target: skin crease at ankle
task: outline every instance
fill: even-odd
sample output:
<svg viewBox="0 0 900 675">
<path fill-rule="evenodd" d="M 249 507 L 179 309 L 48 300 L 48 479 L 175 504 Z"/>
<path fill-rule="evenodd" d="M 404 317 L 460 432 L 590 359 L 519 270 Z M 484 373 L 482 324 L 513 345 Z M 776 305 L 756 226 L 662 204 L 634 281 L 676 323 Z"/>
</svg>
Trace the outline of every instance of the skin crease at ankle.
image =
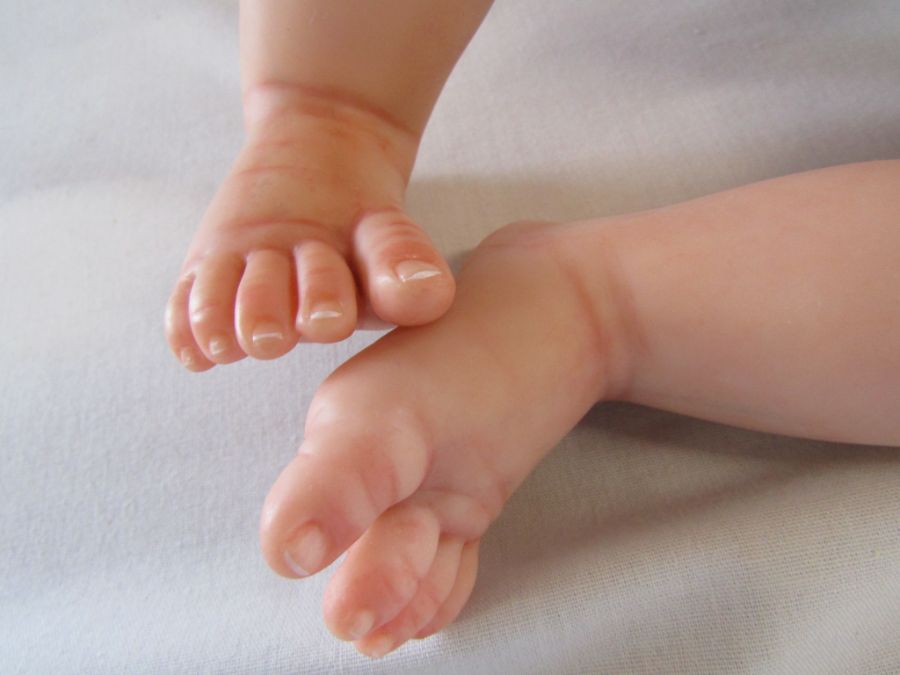
<svg viewBox="0 0 900 675">
<path fill-rule="evenodd" d="M 894 297 L 891 284 L 896 284 L 896 232 L 898 160 L 839 165 L 769 179 L 610 221 L 614 252 L 618 253 L 620 286 L 615 303 L 626 330 L 631 366 L 623 400 L 715 422 L 770 433 L 836 442 L 897 445 L 896 414 L 897 314 L 885 311 Z"/>
<path fill-rule="evenodd" d="M 270 113 L 258 119 L 234 165 L 228 180 L 257 177 L 271 186 L 276 178 L 284 192 L 288 184 L 305 186 L 310 196 L 309 213 L 304 215 L 303 223 L 321 229 L 321 234 L 310 233 L 312 238 L 326 238 L 328 243 L 346 255 L 347 227 L 352 227 L 366 215 L 389 210 L 401 213 L 407 177 L 415 150 L 397 132 L 374 125 L 366 117 L 347 110 L 339 110 L 326 101 L 314 102 L 323 109 L 312 115 L 288 102 L 284 103 L 284 93 L 277 87 L 275 92 L 259 90 L 255 96 L 260 106 L 271 107 Z M 204 216 L 191 258 L 200 257 L 205 250 L 202 245 L 207 222 L 217 226 L 209 235 L 214 239 L 218 237 L 223 224 L 229 229 L 240 230 L 252 225 L 289 221 L 274 212 L 258 224 L 259 216 L 246 217 L 241 215 L 248 207 L 247 199 L 237 202 L 215 199 Z M 327 237 L 333 232 L 343 232 L 339 237 Z M 322 171 L 323 159 L 329 170 Z M 295 158 L 305 158 L 298 165 Z"/>
<path fill-rule="evenodd" d="M 368 105 L 349 94 L 334 90 L 274 81 L 257 84 L 243 91 L 245 129 L 250 144 L 258 138 L 270 140 L 282 137 L 301 137 L 305 127 L 311 135 L 327 132 L 342 156 L 346 158 L 376 155 L 382 160 L 386 160 L 400 175 L 404 189 L 409 179 L 417 152 L 420 136 L 393 119 L 388 113 Z"/>
<path fill-rule="evenodd" d="M 620 222 L 613 218 L 552 225 L 546 222 L 524 221 L 500 232 L 496 238 L 497 245 L 513 242 L 516 246 L 533 247 L 552 260 L 572 293 L 577 309 L 572 318 L 572 328 L 580 327 L 588 333 L 586 344 L 590 345 L 590 352 L 584 356 L 585 363 L 595 362 L 600 365 L 596 385 L 596 402 L 627 399 L 630 383 L 633 345 L 641 342 L 641 332 L 633 306 L 629 301 L 630 293 L 621 274 L 621 265 L 615 243 L 615 228 L 623 226 L 635 226 L 633 215 Z M 490 247 L 494 243 L 492 234 L 482 244 Z"/>
</svg>

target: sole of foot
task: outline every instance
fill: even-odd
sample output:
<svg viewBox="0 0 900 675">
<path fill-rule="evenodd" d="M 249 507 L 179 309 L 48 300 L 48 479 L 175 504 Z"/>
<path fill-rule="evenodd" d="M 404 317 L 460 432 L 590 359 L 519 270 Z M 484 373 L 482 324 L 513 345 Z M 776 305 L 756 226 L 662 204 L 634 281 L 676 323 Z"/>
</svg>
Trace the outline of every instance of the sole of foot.
<svg viewBox="0 0 900 675">
<path fill-rule="evenodd" d="M 444 317 L 424 327 L 397 329 L 340 367 L 323 383 L 310 406 L 302 448 L 273 485 L 264 507 L 261 521 L 262 549 L 272 569 L 292 579 L 317 573 L 346 551 L 347 555 L 329 583 L 324 600 L 325 623 L 338 638 L 352 641 L 365 655 L 382 656 L 412 638 L 428 637 L 454 619 L 467 600 L 475 580 L 479 539 L 529 472 L 596 402 L 611 396 L 622 380 L 623 345 L 618 341 L 611 293 L 596 265 L 587 278 L 580 261 L 585 242 L 573 240 L 571 227 L 544 223 L 520 223 L 496 232 L 476 249 L 460 271 L 456 303 Z"/>
</svg>

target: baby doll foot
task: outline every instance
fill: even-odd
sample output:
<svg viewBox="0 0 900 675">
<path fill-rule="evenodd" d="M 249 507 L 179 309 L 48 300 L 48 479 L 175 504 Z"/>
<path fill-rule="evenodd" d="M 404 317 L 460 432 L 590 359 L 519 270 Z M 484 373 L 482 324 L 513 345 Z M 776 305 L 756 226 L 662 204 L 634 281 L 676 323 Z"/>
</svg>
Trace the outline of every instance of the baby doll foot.
<svg viewBox="0 0 900 675">
<path fill-rule="evenodd" d="M 392 325 L 419 325 L 433 320 L 445 312 L 454 298 L 454 280 L 448 267 L 423 230 L 403 213 L 402 198 L 415 150 L 415 138 L 366 112 L 321 96 L 309 96 L 286 87 L 270 86 L 247 94 L 248 140 L 203 218 L 166 309 L 166 332 L 171 349 L 188 369 L 200 371 L 249 356 L 266 360 L 284 355 L 300 340 L 329 343 L 345 338 L 370 315 Z"/>
<path fill-rule="evenodd" d="M 480 245 L 460 271 L 457 301 L 445 316 L 428 326 L 398 329 L 347 362 L 327 379 L 311 402 L 302 448 L 280 475 L 267 498 L 261 519 L 262 547 L 270 567 L 284 576 L 300 577 L 319 572 L 345 551 L 349 552 L 330 581 L 324 599 L 325 621 L 332 632 L 370 656 L 381 656 L 411 638 L 428 636 L 453 620 L 464 605 L 475 582 L 478 540 L 531 469 L 598 400 L 614 396 L 623 381 L 623 345 L 619 341 L 612 295 L 595 260 L 588 268 L 592 281 L 586 281 L 577 259 L 587 245 L 583 238 L 570 246 L 567 226 L 528 224 L 503 229 Z"/>
</svg>

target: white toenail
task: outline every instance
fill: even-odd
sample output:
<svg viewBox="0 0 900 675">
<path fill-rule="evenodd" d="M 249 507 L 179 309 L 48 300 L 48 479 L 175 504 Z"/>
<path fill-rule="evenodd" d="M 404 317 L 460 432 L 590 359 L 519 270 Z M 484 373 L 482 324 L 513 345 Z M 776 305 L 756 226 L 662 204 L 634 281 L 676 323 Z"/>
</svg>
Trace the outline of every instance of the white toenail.
<svg viewBox="0 0 900 675">
<path fill-rule="evenodd" d="M 283 556 L 284 561 L 289 568 L 299 577 L 304 577 L 309 576 L 309 572 L 308 572 L 295 562 L 288 551 L 284 551 Z"/>
<path fill-rule="evenodd" d="M 322 302 L 314 306 L 309 316 L 310 320 L 317 320 L 338 318 L 343 316 L 342 308 L 340 304 L 332 302 Z"/>
<path fill-rule="evenodd" d="M 189 347 L 185 347 L 180 350 L 180 359 L 183 364 L 188 367 L 194 365 L 195 361 L 195 356 L 193 350 Z"/>
<path fill-rule="evenodd" d="M 348 633 L 351 640 L 358 640 L 368 633 L 372 628 L 374 624 L 374 615 L 371 611 L 363 610 L 357 614 L 352 622 Z"/>
<path fill-rule="evenodd" d="M 280 341 L 284 339 L 284 336 L 279 327 L 273 324 L 266 324 L 257 326 L 252 335 L 252 340 L 254 344 L 258 344 L 261 342 L 271 341 L 275 340 Z"/>
<path fill-rule="evenodd" d="M 283 334 L 277 330 L 272 332 L 266 332 L 262 333 L 258 332 L 253 334 L 253 342 L 257 343 L 261 341 L 272 340 L 283 340 Z"/>
<path fill-rule="evenodd" d="M 223 353 L 229 349 L 229 341 L 227 337 L 223 336 L 216 336 L 210 340 L 209 347 L 210 351 L 213 355 L 217 355 Z"/>
<path fill-rule="evenodd" d="M 366 651 L 370 657 L 379 658 L 391 651 L 394 645 L 393 639 L 387 636 L 385 636 L 376 640 Z"/>
<path fill-rule="evenodd" d="M 332 310 L 319 310 L 311 313 L 310 318 L 314 320 L 324 319 L 329 318 L 337 318 L 343 315 L 340 312 Z"/>
<path fill-rule="evenodd" d="M 324 561 L 327 545 L 325 536 L 320 527 L 314 524 L 308 524 L 302 528 L 296 537 L 285 546 L 284 560 L 292 570 L 301 575 L 306 576 L 317 570 Z"/>
<path fill-rule="evenodd" d="M 398 278 L 403 282 L 427 279 L 441 274 L 440 270 L 433 265 L 417 260 L 409 260 L 399 263 L 395 268 L 395 272 Z"/>
</svg>

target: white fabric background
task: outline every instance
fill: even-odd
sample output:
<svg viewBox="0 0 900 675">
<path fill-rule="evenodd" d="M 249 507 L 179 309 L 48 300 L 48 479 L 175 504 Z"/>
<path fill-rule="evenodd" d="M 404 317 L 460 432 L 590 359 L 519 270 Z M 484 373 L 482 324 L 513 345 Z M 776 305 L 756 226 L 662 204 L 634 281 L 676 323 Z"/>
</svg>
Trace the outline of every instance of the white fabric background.
<svg viewBox="0 0 900 675">
<path fill-rule="evenodd" d="M 0 671 L 36 673 L 662 673 L 900 673 L 900 450 L 797 440 L 741 430 L 620 403 L 598 406 L 538 468 L 485 537 L 478 586 L 455 626 L 375 663 L 329 637 L 318 609 L 326 575 L 296 584 L 269 573 L 257 549 L 257 519 L 267 488 L 298 445 L 306 406 L 327 372 L 376 336 L 369 334 L 335 346 L 303 346 L 275 363 L 245 362 L 197 376 L 183 371 L 165 347 L 161 325 L 163 305 L 197 220 L 241 142 L 235 5 L 229 2 L 0 0 L 0 348 Z M 429 126 L 408 199 L 447 254 L 457 256 L 502 223 L 521 217 L 581 218 L 648 208 L 784 173 L 851 161 L 900 157 L 900 4 L 895 0 L 615 0 L 553 3 L 499 0 L 454 73 Z"/>
</svg>

